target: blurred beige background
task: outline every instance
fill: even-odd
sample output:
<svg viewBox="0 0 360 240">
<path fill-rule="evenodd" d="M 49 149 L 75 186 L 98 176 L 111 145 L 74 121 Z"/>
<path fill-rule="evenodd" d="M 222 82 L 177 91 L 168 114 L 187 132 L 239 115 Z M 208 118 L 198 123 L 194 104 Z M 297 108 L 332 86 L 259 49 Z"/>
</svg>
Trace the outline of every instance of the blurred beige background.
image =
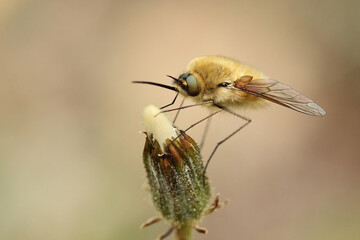
<svg viewBox="0 0 360 240">
<path fill-rule="evenodd" d="M 278 240 L 317 239 L 360 239 L 360 147 L 359 107 L 360 99 L 360 1 L 348 1 L 185 1 L 37 1 L 7 0 L 0 3 L 0 239 L 18 240 L 29 239 L 153 239 L 169 227 L 164 222 L 139 231 L 140 223 L 156 214 L 145 187 L 146 179 L 141 157 L 144 140 L 142 121 L 142 109 L 150 103 L 161 106 L 170 102 L 174 96 L 173 92 L 151 86 L 130 84 L 133 79 L 171 83 L 166 74 L 178 76 L 192 58 L 203 55 L 218 54 L 232 57 L 257 67 L 273 78 L 288 84 L 316 101 L 329 113 L 325 118 L 310 117 L 273 104 L 262 110 L 242 112 L 253 119 L 252 123 L 219 149 L 208 170 L 214 192 L 231 201 L 224 209 L 206 217 L 200 225 L 209 229 L 207 237 L 195 233 L 195 239 L 274 239 Z M 205 159 L 218 140 L 238 126 L 239 120 L 225 114 L 214 119 L 204 151 Z M 181 112 L 177 125 L 184 128 L 206 114 L 206 110 L 188 109 Z M 190 135 L 199 141 L 204 125 L 189 131 Z"/>
</svg>

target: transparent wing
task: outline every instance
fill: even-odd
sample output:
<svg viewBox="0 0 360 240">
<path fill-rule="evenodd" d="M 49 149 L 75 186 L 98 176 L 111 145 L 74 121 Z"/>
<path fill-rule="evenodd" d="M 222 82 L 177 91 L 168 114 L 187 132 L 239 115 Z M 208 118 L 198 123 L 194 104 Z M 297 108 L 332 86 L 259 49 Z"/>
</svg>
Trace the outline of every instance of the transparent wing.
<svg viewBox="0 0 360 240">
<path fill-rule="evenodd" d="M 245 83 L 236 80 L 234 87 L 242 91 L 246 92 L 281 105 L 306 114 L 316 116 L 324 116 L 326 113 L 322 108 L 313 101 L 290 87 L 284 84 L 272 79 L 253 79 Z"/>
</svg>

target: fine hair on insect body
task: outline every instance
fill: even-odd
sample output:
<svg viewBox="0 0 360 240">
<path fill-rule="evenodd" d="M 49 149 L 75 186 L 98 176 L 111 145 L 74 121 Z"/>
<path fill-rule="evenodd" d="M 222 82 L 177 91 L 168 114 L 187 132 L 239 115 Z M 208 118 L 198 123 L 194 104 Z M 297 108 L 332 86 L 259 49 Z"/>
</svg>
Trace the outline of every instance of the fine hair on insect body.
<svg viewBox="0 0 360 240">
<path fill-rule="evenodd" d="M 245 121 L 245 123 L 216 144 L 206 163 L 204 171 L 206 170 L 214 154 L 220 145 L 234 135 L 251 122 L 252 120 L 235 112 L 234 109 L 244 107 L 258 107 L 263 105 L 267 101 L 292 109 L 301 113 L 313 116 L 325 116 L 326 112 L 312 100 L 290 87 L 282 83 L 272 79 L 256 69 L 245 64 L 229 58 L 221 56 L 206 56 L 196 58 L 190 61 L 186 68 L 185 73 L 181 74 L 178 78 L 168 75 L 173 81 L 173 86 L 170 86 L 158 83 L 145 81 L 134 81 L 133 83 L 149 84 L 161 87 L 177 92 L 175 97 L 172 102 L 162 107 L 161 110 L 174 104 L 179 94 L 185 98 L 190 99 L 195 103 L 191 105 L 183 106 L 183 100 L 180 107 L 161 111 L 163 112 L 178 111 L 174 120 L 175 121 L 181 109 L 198 106 L 206 106 L 215 109 L 209 115 L 204 118 L 199 120 L 183 131 L 185 132 L 203 121 L 208 120 L 213 116 L 220 112 L 227 112 Z M 207 130 L 209 125 L 207 123 L 200 147 L 203 145 Z"/>
</svg>

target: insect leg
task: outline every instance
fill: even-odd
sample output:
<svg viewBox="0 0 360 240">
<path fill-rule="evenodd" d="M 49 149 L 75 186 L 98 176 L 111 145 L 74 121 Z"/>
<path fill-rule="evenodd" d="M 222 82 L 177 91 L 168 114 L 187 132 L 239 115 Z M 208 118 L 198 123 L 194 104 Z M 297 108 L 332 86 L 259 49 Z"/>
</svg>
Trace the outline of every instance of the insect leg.
<svg viewBox="0 0 360 240">
<path fill-rule="evenodd" d="M 219 146 L 227 140 L 233 136 L 247 125 L 251 122 L 251 119 L 247 118 L 236 113 L 226 108 L 215 104 L 215 106 L 219 107 L 220 109 L 225 111 L 238 117 L 246 121 L 246 123 L 245 123 L 236 130 L 219 142 L 216 145 L 209 158 L 206 163 L 204 170 L 203 177 L 203 181 L 205 185 L 205 174 L 208 166 L 214 154 Z"/>
<path fill-rule="evenodd" d="M 180 105 L 180 110 L 179 108 L 174 118 L 173 123 L 174 125 L 175 123 L 175 122 L 178 116 L 182 106 L 183 106 L 185 99 L 184 97 Z"/>
<path fill-rule="evenodd" d="M 178 92 L 172 102 L 160 108 L 161 109 L 165 108 L 174 104 L 179 94 Z"/>
<path fill-rule="evenodd" d="M 172 144 L 172 143 L 184 133 L 185 133 L 193 127 L 209 118 L 210 118 L 214 115 L 224 110 L 222 109 L 220 109 L 212 113 L 206 117 L 198 121 L 191 125 L 186 129 L 185 130 L 180 132 L 180 134 L 171 141 L 168 145 Z"/>
<path fill-rule="evenodd" d="M 209 101 L 208 101 L 200 103 L 190 105 L 184 106 L 178 107 L 180 108 L 175 108 L 167 110 L 164 110 L 158 113 L 156 116 L 161 113 L 164 113 L 174 111 L 181 109 L 182 109 L 198 106 L 207 104 L 211 104 L 214 102 L 211 100 Z"/>
<path fill-rule="evenodd" d="M 202 136 L 201 143 L 200 142 L 199 148 L 202 149 L 205 142 L 206 137 L 210 126 L 211 121 L 211 117 L 210 116 L 207 120 L 205 128 Z"/>
</svg>

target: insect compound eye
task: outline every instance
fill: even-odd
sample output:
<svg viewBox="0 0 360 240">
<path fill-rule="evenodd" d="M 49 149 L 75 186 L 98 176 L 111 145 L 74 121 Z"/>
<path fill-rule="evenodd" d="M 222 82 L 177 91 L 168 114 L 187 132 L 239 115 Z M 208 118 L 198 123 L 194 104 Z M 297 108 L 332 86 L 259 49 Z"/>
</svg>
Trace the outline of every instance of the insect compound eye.
<svg viewBox="0 0 360 240">
<path fill-rule="evenodd" d="M 189 95 L 192 96 L 197 96 L 200 92 L 200 91 L 197 80 L 196 79 L 193 75 L 189 74 L 188 75 L 185 79 L 187 84 L 187 90 Z"/>
<path fill-rule="evenodd" d="M 188 73 L 184 73 L 179 76 L 179 81 L 185 81 L 181 84 L 183 89 L 188 93 L 188 95 L 192 96 L 196 96 L 200 93 L 200 89 L 198 85 L 197 79 L 192 75 Z"/>
<path fill-rule="evenodd" d="M 187 73 L 184 73 L 180 75 L 179 78 L 180 79 L 185 79 L 191 74 Z"/>
</svg>

